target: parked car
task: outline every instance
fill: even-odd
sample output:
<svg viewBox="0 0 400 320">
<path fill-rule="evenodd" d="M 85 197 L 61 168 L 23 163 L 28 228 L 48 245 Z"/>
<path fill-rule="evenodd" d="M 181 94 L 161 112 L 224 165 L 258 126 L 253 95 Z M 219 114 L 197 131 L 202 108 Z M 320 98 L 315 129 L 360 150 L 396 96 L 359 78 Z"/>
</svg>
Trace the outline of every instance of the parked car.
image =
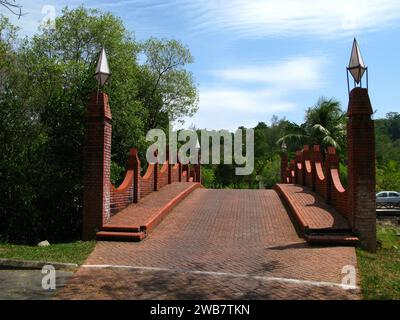
<svg viewBox="0 0 400 320">
<path fill-rule="evenodd" d="M 400 207 L 400 193 L 395 191 L 383 191 L 376 194 L 376 203 L 378 208 L 386 207 L 387 208 Z"/>
</svg>

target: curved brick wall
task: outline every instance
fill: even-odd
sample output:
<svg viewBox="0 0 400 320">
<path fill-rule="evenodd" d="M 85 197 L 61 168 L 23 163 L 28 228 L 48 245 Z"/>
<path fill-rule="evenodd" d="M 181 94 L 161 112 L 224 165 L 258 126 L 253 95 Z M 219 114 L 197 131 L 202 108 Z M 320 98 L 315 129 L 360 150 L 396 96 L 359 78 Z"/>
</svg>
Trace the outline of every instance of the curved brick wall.
<svg viewBox="0 0 400 320">
<path fill-rule="evenodd" d="M 134 173 L 133 169 L 129 169 L 126 174 L 125 178 L 123 182 L 119 188 L 116 188 L 111 182 L 110 205 L 110 209 L 111 215 L 115 215 L 119 211 L 124 208 L 129 204 L 133 202 L 133 183 Z"/>
<path fill-rule="evenodd" d="M 312 152 L 307 144 L 302 151 L 297 151 L 295 159 L 290 161 L 290 168 L 285 170 L 282 174 L 284 178 L 283 183 L 293 183 L 298 185 L 305 186 L 316 192 L 328 203 L 335 207 L 351 224 L 352 218 L 348 209 L 348 199 L 347 192 L 342 185 L 338 168 L 339 164 L 339 160 L 337 156 L 335 148 L 329 147 L 326 155 L 322 154 L 319 146 L 313 146 Z"/>
<path fill-rule="evenodd" d="M 130 152 L 128 159 L 127 171 L 123 182 L 117 189 L 110 181 L 110 214 L 114 215 L 132 203 L 136 203 L 142 198 L 163 187 L 170 183 L 177 182 L 200 182 L 200 169 L 196 165 L 192 166 L 188 165 L 182 165 L 178 163 L 174 165 L 170 165 L 168 161 L 161 166 L 158 164 L 148 164 L 147 170 L 143 177 L 140 175 L 141 169 L 140 162 L 137 151 L 134 147 Z"/>
<path fill-rule="evenodd" d="M 313 146 L 312 152 L 307 145 L 302 151 L 296 152 L 296 157 L 288 164 L 287 155 L 281 153 L 281 182 L 305 185 L 322 196 L 326 202 L 332 205 L 348 220 L 353 232 L 359 237 L 361 246 L 371 251 L 376 251 L 376 203 L 375 188 L 376 184 L 375 177 L 375 143 L 374 122 L 371 116 L 373 112 L 367 89 L 356 87 L 349 93 L 349 103 L 347 113 L 347 133 L 348 187 L 344 188 L 340 180 L 339 163 L 335 148 L 329 147 L 326 154 L 322 154 L 320 146 Z"/>
</svg>

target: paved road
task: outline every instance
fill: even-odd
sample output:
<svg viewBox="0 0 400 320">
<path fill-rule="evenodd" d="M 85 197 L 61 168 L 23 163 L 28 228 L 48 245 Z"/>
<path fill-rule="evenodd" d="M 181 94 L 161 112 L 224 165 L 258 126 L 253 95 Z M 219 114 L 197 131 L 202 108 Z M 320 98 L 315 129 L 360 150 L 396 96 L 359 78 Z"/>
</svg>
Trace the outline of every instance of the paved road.
<svg viewBox="0 0 400 320">
<path fill-rule="evenodd" d="M 178 205 L 147 239 L 139 243 L 107 242 L 99 242 L 86 262 L 86 266 L 81 268 L 57 296 L 62 299 L 326 299 L 358 299 L 357 290 L 344 290 L 340 286 L 343 275 L 342 268 L 347 265 L 356 265 L 355 249 L 348 247 L 310 247 L 299 237 L 287 212 L 275 191 L 269 190 L 220 190 L 198 189 Z"/>
<path fill-rule="evenodd" d="M 44 290 L 42 287 L 42 283 L 43 275 L 40 270 L 8 270 L 0 269 L 0 300 L 45 300 L 52 299 L 56 291 L 63 287 L 68 279 L 73 275 L 73 272 L 61 271 L 56 271 L 56 290 Z"/>
</svg>

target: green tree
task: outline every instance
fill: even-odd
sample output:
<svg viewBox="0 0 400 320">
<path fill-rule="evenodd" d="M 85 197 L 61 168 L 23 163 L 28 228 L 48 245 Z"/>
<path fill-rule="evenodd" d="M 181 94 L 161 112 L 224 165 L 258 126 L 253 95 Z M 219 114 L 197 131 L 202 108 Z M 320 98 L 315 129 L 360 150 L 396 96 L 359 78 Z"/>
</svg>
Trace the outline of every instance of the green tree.
<svg viewBox="0 0 400 320">
<path fill-rule="evenodd" d="M 20 55 L 24 62 L 23 66 L 31 84 L 30 107 L 39 125 L 42 139 L 32 154 L 33 159 L 29 172 L 35 178 L 31 185 L 35 191 L 35 200 L 34 207 L 39 211 L 40 231 L 34 236 L 55 241 L 79 238 L 82 206 L 83 146 L 85 123 L 85 112 L 90 94 L 96 90 L 96 83 L 93 77 L 98 54 L 102 45 L 106 47 L 113 76 L 112 82 L 106 89 L 110 96 L 113 119 L 113 149 L 112 160 L 124 164 L 129 147 L 136 146 L 140 143 L 143 133 L 140 118 L 135 114 L 142 106 L 136 99 L 138 66 L 135 59 L 139 49 L 119 19 L 107 13 L 81 7 L 74 10 L 64 9 L 55 22 L 55 28 L 45 28 L 30 41 L 26 41 L 21 49 Z"/>
<path fill-rule="evenodd" d="M 194 115 L 198 108 L 198 95 L 196 86 L 195 86 L 192 73 L 185 69 L 186 65 L 193 63 L 193 58 L 190 53 L 189 49 L 176 40 L 160 40 L 155 38 L 151 38 L 143 43 L 142 47 L 146 57 L 146 63 L 142 66 L 141 83 L 145 85 L 141 87 L 141 98 L 147 110 L 147 116 L 146 129 L 152 129 L 158 127 L 166 127 L 169 121 L 178 121 L 185 117 Z"/>
<path fill-rule="evenodd" d="M 284 141 L 289 145 L 297 149 L 301 148 L 304 144 L 315 145 L 320 145 L 324 150 L 329 146 L 333 146 L 340 150 L 345 150 L 344 140 L 345 142 L 345 128 L 346 120 L 345 115 L 341 109 L 340 104 L 337 100 L 331 99 L 320 98 L 315 106 L 308 108 L 306 112 L 305 121 L 301 126 L 291 122 L 287 127 L 285 135 L 278 139 L 277 143 L 280 144 Z"/>
<path fill-rule="evenodd" d="M 18 16 L 19 19 L 23 14 L 22 11 L 22 6 L 19 4 L 14 0 L 0 0 L 0 6 L 2 6 L 6 8 L 11 14 Z"/>
<path fill-rule="evenodd" d="M 189 79 L 182 63 L 165 72 L 157 85 L 155 78 L 149 76 L 147 82 L 141 82 L 153 69 L 138 65 L 137 58 L 142 48 L 125 28 L 121 20 L 111 14 L 81 7 L 71 10 L 65 7 L 55 22 L 55 28 L 45 27 L 36 35 L 21 42 L 16 37 L 16 31 L 5 18 L 0 18 L 0 117 L 5 127 L 0 134 L 0 176 L 3 182 L 0 187 L 0 239 L 8 241 L 33 242 L 46 238 L 51 241 L 66 241 L 80 237 L 81 229 L 83 167 L 83 145 L 85 126 L 85 112 L 90 94 L 96 91 L 97 84 L 94 78 L 95 67 L 102 45 L 106 48 L 112 75 L 111 80 L 104 89 L 109 95 L 113 119 L 112 156 L 113 180 L 118 181 L 124 169 L 129 148 L 136 147 L 145 154 L 145 134 L 148 127 L 148 108 L 142 94 L 156 88 L 155 93 L 164 103 L 160 108 L 152 111 L 155 119 L 160 119 L 166 114 L 173 119 L 178 119 L 182 110 L 193 110 L 187 102 L 179 103 L 179 94 L 184 102 L 187 93 L 178 86 L 188 84 L 181 80 L 174 79 L 184 75 Z M 167 92 L 175 92 L 175 98 L 165 108 L 164 98 Z M 157 57 L 157 48 L 150 52 Z"/>
<path fill-rule="evenodd" d="M 0 16 L 0 119 L 2 126 L 0 133 L 0 177 L 1 181 L 0 188 L 0 233 L 0 240 L 6 241 L 17 238 L 21 241 L 25 241 L 30 237 L 29 232 L 34 232 L 38 227 L 38 213 L 35 207 L 34 190 L 32 185 L 33 177 L 29 174 L 31 164 L 34 158 L 33 154 L 37 144 L 41 141 L 40 129 L 29 105 L 30 93 L 28 78 L 22 67 L 23 61 L 14 49 L 18 45 L 17 28 L 11 25 L 7 18 Z"/>
<path fill-rule="evenodd" d="M 400 191 L 400 166 L 398 162 L 393 160 L 389 160 L 387 164 L 377 168 L 377 191 L 382 191 L 386 190 L 389 191 L 393 190 L 396 191 Z"/>
</svg>

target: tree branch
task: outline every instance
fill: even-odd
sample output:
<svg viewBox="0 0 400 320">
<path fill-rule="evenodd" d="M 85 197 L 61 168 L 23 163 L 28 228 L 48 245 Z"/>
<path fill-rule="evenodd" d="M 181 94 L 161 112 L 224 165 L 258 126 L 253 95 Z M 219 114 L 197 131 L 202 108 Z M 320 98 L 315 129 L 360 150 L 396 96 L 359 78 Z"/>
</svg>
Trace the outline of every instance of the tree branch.
<svg viewBox="0 0 400 320">
<path fill-rule="evenodd" d="M 22 6 L 16 3 L 15 4 L 15 0 L 10 0 L 12 1 L 6 0 L 0 0 L 0 5 L 4 6 L 6 8 L 13 14 L 19 17 L 18 18 L 18 19 L 23 15 L 22 12 Z"/>
</svg>

